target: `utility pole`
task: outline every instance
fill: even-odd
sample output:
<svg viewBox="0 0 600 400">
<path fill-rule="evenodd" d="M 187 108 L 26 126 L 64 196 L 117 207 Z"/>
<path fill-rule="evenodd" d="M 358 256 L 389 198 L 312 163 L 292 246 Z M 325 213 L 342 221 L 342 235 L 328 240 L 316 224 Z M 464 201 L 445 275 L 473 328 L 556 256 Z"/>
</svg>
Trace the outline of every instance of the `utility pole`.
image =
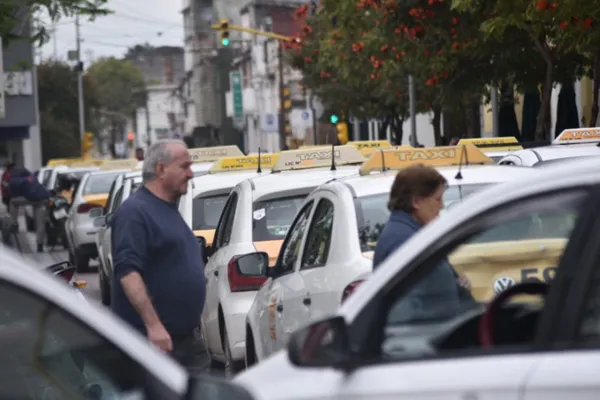
<svg viewBox="0 0 600 400">
<path fill-rule="evenodd" d="M 151 124 L 150 114 L 149 99 L 149 92 L 146 88 L 145 95 L 145 107 L 146 129 L 146 145 L 148 149 L 150 147 L 152 142 L 151 137 L 151 131 L 152 133 Z"/>
<path fill-rule="evenodd" d="M 284 103 L 285 99 L 283 94 L 285 89 L 284 80 L 283 51 L 281 41 L 278 44 L 278 67 L 279 89 L 279 101 L 280 105 L 279 120 L 280 148 L 282 151 L 286 146 L 286 136 L 284 116 L 284 111 L 285 107 Z"/>
<path fill-rule="evenodd" d="M 413 76 L 409 74 L 408 78 L 409 94 L 409 100 L 410 122 L 410 142 L 411 146 L 416 147 L 418 143 L 417 137 L 416 120 L 416 93 L 414 81 Z"/>
<path fill-rule="evenodd" d="M 81 60 L 81 43 L 80 24 L 79 15 L 76 15 L 75 23 L 76 31 L 76 48 L 77 66 L 76 66 L 78 85 L 78 97 L 79 117 L 79 121 L 80 137 L 83 144 L 83 140 L 85 132 L 85 125 L 84 102 L 83 79 L 83 64 Z"/>
</svg>

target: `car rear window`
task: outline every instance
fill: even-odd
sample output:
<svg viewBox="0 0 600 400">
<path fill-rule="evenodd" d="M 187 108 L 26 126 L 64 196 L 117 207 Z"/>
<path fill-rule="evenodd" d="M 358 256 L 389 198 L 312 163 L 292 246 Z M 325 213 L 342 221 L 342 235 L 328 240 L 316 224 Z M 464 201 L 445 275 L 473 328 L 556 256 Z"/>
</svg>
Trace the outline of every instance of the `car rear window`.
<svg viewBox="0 0 600 400">
<path fill-rule="evenodd" d="M 253 241 L 283 240 L 295 217 L 297 212 L 307 195 L 298 195 L 289 197 L 272 199 L 254 202 L 253 211 Z"/>
<path fill-rule="evenodd" d="M 113 173 L 93 174 L 88 178 L 85 187 L 83 191 L 83 195 L 104 194 L 109 192 L 113 182 L 122 172 L 117 172 Z"/>
<path fill-rule="evenodd" d="M 205 230 L 216 229 L 218 223 L 229 194 L 224 194 L 222 195 L 218 195 L 207 197 L 198 197 L 194 198 L 192 208 L 192 230 Z"/>
</svg>

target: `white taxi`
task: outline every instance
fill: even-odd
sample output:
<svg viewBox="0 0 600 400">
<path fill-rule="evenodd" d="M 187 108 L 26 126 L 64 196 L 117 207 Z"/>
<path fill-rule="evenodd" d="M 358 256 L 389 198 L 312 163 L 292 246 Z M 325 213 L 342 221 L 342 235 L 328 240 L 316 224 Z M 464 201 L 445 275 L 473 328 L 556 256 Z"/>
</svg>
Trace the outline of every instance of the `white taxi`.
<svg viewBox="0 0 600 400">
<path fill-rule="evenodd" d="M 180 198 L 178 208 L 180 213 L 187 224 L 198 238 L 203 238 L 206 246 L 210 247 L 213 241 L 214 233 L 226 201 L 233 187 L 241 181 L 259 176 L 265 171 L 270 171 L 277 160 L 279 154 L 264 154 L 236 157 L 223 157 L 214 162 L 206 174 L 193 178 L 188 185 L 188 193 Z"/>
<path fill-rule="evenodd" d="M 515 137 L 493 137 L 491 138 L 471 138 L 461 139 L 458 143 L 459 146 L 469 144 L 476 146 L 496 163 L 498 163 L 502 158 L 515 151 L 524 149 Z"/>
<path fill-rule="evenodd" d="M 248 313 L 246 331 L 246 365 L 250 366 L 284 347 L 294 329 L 320 317 L 333 313 L 345 299 L 372 271 L 372 255 L 379 236 L 389 217 L 388 204 L 390 190 L 398 170 L 414 164 L 434 165 L 449 183 L 442 199 L 447 207 L 490 185 L 517 179 L 538 172 L 529 168 L 518 168 L 494 165 L 492 160 L 471 144 L 453 147 L 386 149 L 377 151 L 361 166 L 359 177 L 349 177 L 324 184 L 311 193 L 296 218 L 281 249 L 278 261 L 274 269 L 269 270 L 269 280 L 260 288 Z M 288 253 L 297 247 L 294 257 L 289 258 Z"/>
<path fill-rule="evenodd" d="M 600 158 L 567 161 L 544 169 L 536 169 L 536 174 L 476 193 L 423 228 L 386 260 L 347 300 L 333 316 L 315 322 L 291 335 L 286 352 L 281 352 L 236 377 L 233 381 L 242 384 L 262 399 L 414 399 L 498 399 L 523 400 L 596 398 L 597 394 L 600 329 L 598 310 L 600 298 L 600 250 L 597 237 L 600 233 L 600 174 Z M 504 251 L 471 258 L 470 263 L 482 265 L 480 269 L 471 269 L 471 278 L 485 277 L 487 301 L 453 303 L 428 291 L 418 291 L 444 259 L 452 260 L 483 242 L 489 247 L 502 246 Z M 497 262 L 519 267 L 517 283 L 505 276 L 490 274 Z M 474 284 L 473 297 L 477 297 L 478 288 Z M 410 316 L 405 312 L 415 304 Z M 499 281 L 510 285 L 495 285 Z"/>
<path fill-rule="evenodd" d="M 553 145 L 515 151 L 500 160 L 498 164 L 507 165 L 534 167 L 541 167 L 553 164 L 558 161 L 563 161 L 569 159 L 585 157 L 595 157 L 600 156 L 600 128 L 581 128 L 577 129 L 566 129 L 551 143 Z"/>
<path fill-rule="evenodd" d="M 271 174 L 242 181 L 231 191 L 219 220 L 212 246 L 204 251 L 209 258 L 205 268 L 207 287 L 206 300 L 201 320 L 201 326 L 206 347 L 212 359 L 225 364 L 227 374 L 243 368 L 245 356 L 245 337 L 246 315 L 254 299 L 256 291 L 266 279 L 264 271 L 249 270 L 245 267 L 252 258 L 244 257 L 247 253 L 266 252 L 264 264 L 274 264 L 284 237 L 305 197 L 316 187 L 328 181 L 357 173 L 364 158 L 354 146 L 336 146 L 334 152 L 330 149 L 317 149 L 295 150 L 281 152 Z"/>
<path fill-rule="evenodd" d="M 251 400 L 252 396 L 243 389 L 223 380 L 205 375 L 192 376 L 170 357 L 152 346 L 149 341 L 109 312 L 89 302 L 82 302 L 62 280 L 43 271 L 31 261 L 0 245 L 0 374 L 0 399 L 112 399 Z"/>
</svg>

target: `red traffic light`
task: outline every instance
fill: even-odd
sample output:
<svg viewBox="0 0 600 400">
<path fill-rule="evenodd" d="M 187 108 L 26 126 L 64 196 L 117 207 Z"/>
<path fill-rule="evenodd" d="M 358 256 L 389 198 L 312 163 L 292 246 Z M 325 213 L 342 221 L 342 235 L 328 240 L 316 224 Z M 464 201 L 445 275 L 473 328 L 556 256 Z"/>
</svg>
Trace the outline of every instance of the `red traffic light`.
<svg viewBox="0 0 600 400">
<path fill-rule="evenodd" d="M 130 132 L 127 137 L 129 141 L 133 141 L 135 137 L 135 135 L 134 134 Z"/>
</svg>

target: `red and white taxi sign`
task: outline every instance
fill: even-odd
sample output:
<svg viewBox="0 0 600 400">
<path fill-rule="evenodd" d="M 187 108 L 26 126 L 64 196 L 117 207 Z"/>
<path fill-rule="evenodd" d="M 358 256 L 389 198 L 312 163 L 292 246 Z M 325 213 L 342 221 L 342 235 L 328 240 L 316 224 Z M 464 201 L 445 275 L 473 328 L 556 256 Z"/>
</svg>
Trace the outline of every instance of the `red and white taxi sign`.
<svg viewBox="0 0 600 400">
<path fill-rule="evenodd" d="M 587 128 L 567 129 L 562 132 L 553 142 L 553 144 L 562 144 L 585 143 L 596 143 L 600 142 L 600 128 L 594 127 L 592 128 Z"/>
</svg>

